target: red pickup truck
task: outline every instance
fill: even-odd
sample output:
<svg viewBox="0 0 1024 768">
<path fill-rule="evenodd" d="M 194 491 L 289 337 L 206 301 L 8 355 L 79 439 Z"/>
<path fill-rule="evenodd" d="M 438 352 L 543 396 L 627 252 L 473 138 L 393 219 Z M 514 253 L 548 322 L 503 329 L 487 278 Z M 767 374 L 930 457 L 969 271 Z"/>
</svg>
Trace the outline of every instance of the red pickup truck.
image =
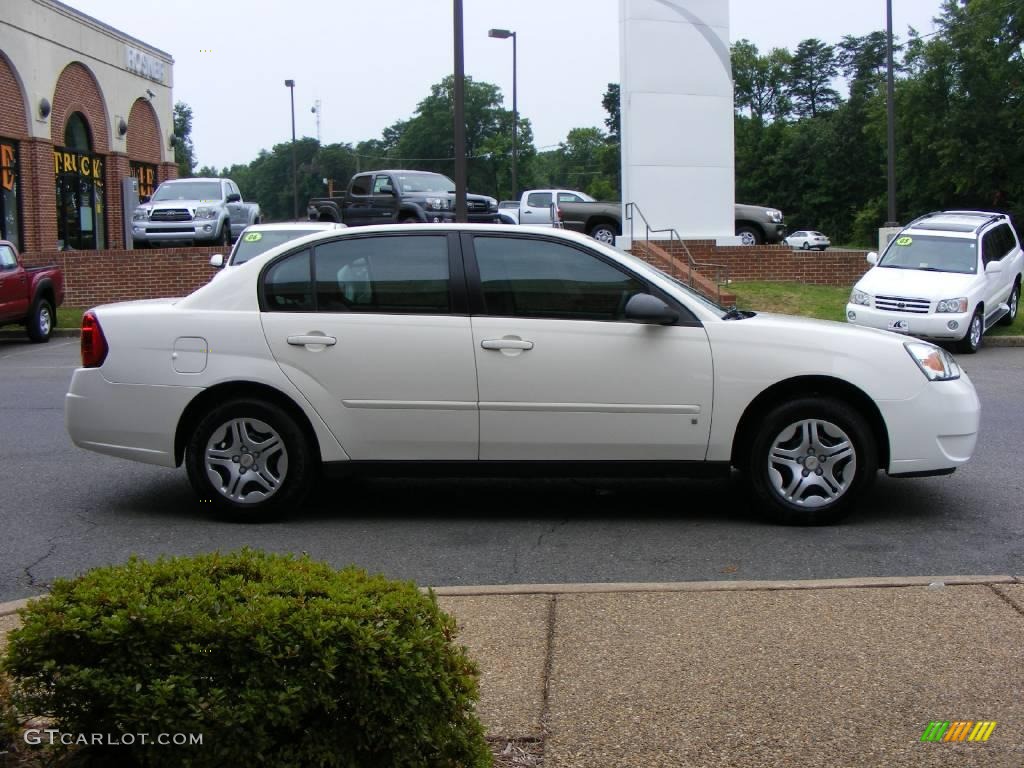
<svg viewBox="0 0 1024 768">
<path fill-rule="evenodd" d="M 7 324 L 21 324 L 25 326 L 29 337 L 33 342 L 47 342 L 56 323 L 56 307 L 62 303 L 64 298 L 64 280 L 62 270 L 57 266 L 26 268 L 12 243 L 0 239 L 0 326 Z"/>
</svg>

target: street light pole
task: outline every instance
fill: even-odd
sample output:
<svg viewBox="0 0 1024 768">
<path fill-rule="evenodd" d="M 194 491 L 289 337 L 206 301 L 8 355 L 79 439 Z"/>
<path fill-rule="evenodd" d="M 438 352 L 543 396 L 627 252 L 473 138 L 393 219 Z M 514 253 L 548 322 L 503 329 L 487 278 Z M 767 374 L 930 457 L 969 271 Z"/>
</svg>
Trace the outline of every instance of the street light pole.
<svg viewBox="0 0 1024 768">
<path fill-rule="evenodd" d="M 292 172 L 293 202 L 293 219 L 298 221 L 298 204 L 297 181 L 296 158 L 296 139 L 295 118 L 294 95 L 295 80 L 289 79 L 284 81 L 286 87 L 290 88 L 291 102 L 291 116 L 292 138 L 291 158 Z"/>
<path fill-rule="evenodd" d="M 518 120 L 517 97 L 517 36 L 515 31 L 500 29 L 491 29 L 488 33 L 489 37 L 503 39 L 511 37 L 513 45 L 513 73 L 512 96 L 513 104 L 512 147 L 511 177 L 512 193 L 512 198 L 518 198 L 517 167 L 518 143 Z"/>
<path fill-rule="evenodd" d="M 885 226 L 890 228 L 899 226 L 896 209 L 895 149 L 894 81 L 893 50 L 893 31 L 892 0 L 886 0 L 887 4 L 887 125 L 888 183 L 888 220 Z"/>
<path fill-rule="evenodd" d="M 467 184 L 465 106 L 464 42 L 463 25 L 463 0 L 453 0 L 454 45 L 454 128 L 455 181 L 456 185 L 456 222 L 467 222 L 467 202 L 466 198 Z"/>
</svg>

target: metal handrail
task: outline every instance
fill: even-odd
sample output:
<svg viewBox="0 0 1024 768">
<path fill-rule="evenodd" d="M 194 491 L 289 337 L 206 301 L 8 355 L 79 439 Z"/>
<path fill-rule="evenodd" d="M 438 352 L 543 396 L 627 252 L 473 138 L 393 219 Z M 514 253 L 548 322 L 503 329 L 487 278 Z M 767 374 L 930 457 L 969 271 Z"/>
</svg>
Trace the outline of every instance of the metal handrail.
<svg viewBox="0 0 1024 768">
<path fill-rule="evenodd" d="M 634 212 L 642 220 L 645 230 L 645 240 L 650 241 L 650 234 L 669 233 L 670 253 L 672 243 L 678 242 L 686 255 L 689 268 L 689 287 L 700 292 L 694 283 L 694 276 L 695 272 L 706 269 L 714 269 L 717 292 L 715 299 L 720 305 L 721 299 L 722 287 L 729 284 L 728 273 L 728 267 L 725 265 L 696 261 L 685 242 L 674 228 L 652 228 L 639 206 L 635 203 L 631 202 L 625 204 L 625 217 L 629 224 L 630 241 L 635 243 L 634 230 Z"/>
</svg>

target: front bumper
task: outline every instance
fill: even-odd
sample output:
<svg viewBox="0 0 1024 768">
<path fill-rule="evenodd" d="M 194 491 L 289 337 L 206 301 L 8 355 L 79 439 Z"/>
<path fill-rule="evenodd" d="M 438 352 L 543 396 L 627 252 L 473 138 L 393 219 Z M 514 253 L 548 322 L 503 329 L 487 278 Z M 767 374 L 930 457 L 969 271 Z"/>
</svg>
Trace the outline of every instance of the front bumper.
<svg viewBox="0 0 1024 768">
<path fill-rule="evenodd" d="M 965 373 L 954 381 L 928 382 L 916 396 L 907 400 L 889 401 L 878 401 L 878 406 L 888 429 L 890 441 L 890 460 L 887 469 L 890 475 L 934 474 L 950 471 L 969 461 L 976 447 L 980 417 L 980 403 L 972 383 Z"/>
<path fill-rule="evenodd" d="M 968 329 L 972 313 L 936 313 L 920 314 L 882 310 L 867 306 L 848 303 L 846 307 L 847 322 L 855 325 L 891 331 L 910 336 L 946 341 L 960 340 L 964 337 Z M 901 324 L 897 327 L 893 327 L 897 323 Z"/>
<path fill-rule="evenodd" d="M 208 219 L 188 221 L 172 222 L 138 220 L 132 220 L 132 237 L 135 242 L 192 241 L 216 241 L 221 234 L 220 223 L 217 219 Z"/>
<path fill-rule="evenodd" d="M 65 401 L 65 427 L 74 444 L 82 448 L 113 456 L 166 467 L 176 467 L 174 445 L 175 435 L 180 418 L 189 402 L 204 389 L 196 387 L 115 384 L 105 379 L 99 368 L 75 369 Z"/>
<path fill-rule="evenodd" d="M 787 234 L 787 230 L 784 224 L 780 223 L 766 223 L 764 227 L 766 243 L 772 244 L 775 243 L 781 243 L 785 238 Z"/>
</svg>

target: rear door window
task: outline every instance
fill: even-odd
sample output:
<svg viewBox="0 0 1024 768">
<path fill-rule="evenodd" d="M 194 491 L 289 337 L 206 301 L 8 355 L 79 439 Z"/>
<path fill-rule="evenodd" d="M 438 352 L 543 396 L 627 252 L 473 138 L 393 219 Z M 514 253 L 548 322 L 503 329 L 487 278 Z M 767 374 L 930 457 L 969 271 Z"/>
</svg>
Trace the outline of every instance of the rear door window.
<svg viewBox="0 0 1024 768">
<path fill-rule="evenodd" d="M 372 174 L 367 174 L 354 177 L 351 184 L 351 189 L 350 191 L 352 195 L 369 195 L 371 187 Z"/>
<path fill-rule="evenodd" d="M 264 277 L 264 298 L 267 311 L 298 312 L 312 312 L 314 308 L 311 274 L 311 255 L 308 248 L 288 256 L 272 265 L 267 271 Z"/>
</svg>

